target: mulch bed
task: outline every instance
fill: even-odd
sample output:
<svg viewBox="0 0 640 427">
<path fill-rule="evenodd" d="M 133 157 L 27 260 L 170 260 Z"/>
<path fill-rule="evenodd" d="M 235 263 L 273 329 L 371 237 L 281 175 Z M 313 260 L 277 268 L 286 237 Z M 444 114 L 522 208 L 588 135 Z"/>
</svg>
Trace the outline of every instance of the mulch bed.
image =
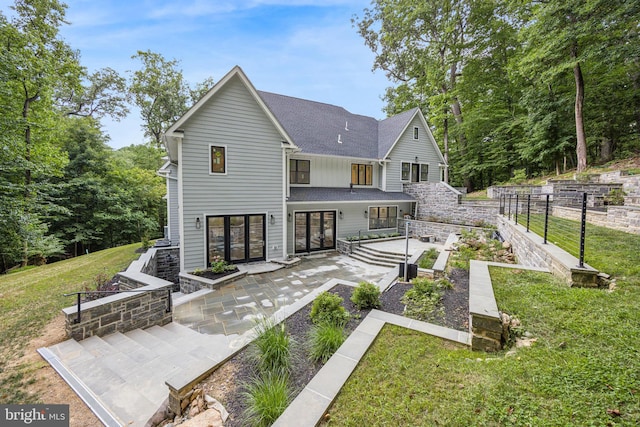
<svg viewBox="0 0 640 427">
<path fill-rule="evenodd" d="M 224 426 L 244 426 L 242 415 L 246 408 L 242 385 L 253 379 L 256 375 L 249 348 L 245 348 L 228 361 L 199 385 L 205 393 L 219 400 L 230 414 Z M 307 359 L 304 344 L 312 325 L 309 315 L 311 308 L 310 303 L 285 320 L 286 329 L 295 342 L 295 356 L 291 372 L 290 383 L 294 397 L 302 390 L 322 367 L 322 363 L 312 363 Z M 468 271 L 457 269 L 450 272 L 449 279 L 454 285 L 454 289 L 446 290 L 440 306 L 435 310 L 433 323 L 464 331 L 468 330 Z M 399 282 L 381 294 L 382 311 L 402 315 L 405 308 L 400 299 L 412 285 Z M 345 328 L 349 335 L 368 314 L 370 310 L 357 310 L 350 300 L 354 288 L 344 285 L 338 285 L 329 291 L 344 298 L 343 304 L 352 316 Z"/>
</svg>

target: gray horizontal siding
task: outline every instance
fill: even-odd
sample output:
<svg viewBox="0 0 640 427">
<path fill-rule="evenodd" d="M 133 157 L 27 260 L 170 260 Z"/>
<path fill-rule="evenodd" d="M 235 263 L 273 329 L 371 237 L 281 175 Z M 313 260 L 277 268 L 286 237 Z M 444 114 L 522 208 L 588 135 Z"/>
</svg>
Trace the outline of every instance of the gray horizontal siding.
<svg viewBox="0 0 640 427">
<path fill-rule="evenodd" d="M 184 137 L 182 145 L 182 172 L 184 225 L 183 254 L 185 261 L 184 267 L 188 271 L 205 266 L 205 246 L 206 248 L 204 217 L 210 215 L 251 214 L 267 214 L 267 259 L 282 257 L 282 226 L 283 222 L 282 207 L 282 137 L 239 78 L 234 78 L 218 91 L 209 102 L 188 120 L 184 127 Z M 226 175 L 209 174 L 209 148 L 210 144 L 226 146 Z M 203 227 L 199 231 L 195 226 L 195 217 L 202 217 Z M 274 214 L 275 224 L 269 224 L 269 217 Z"/>
<path fill-rule="evenodd" d="M 398 142 L 392 150 L 389 156 L 392 159 L 387 163 L 386 170 L 386 191 L 398 192 L 402 191 L 401 170 L 401 162 L 407 162 L 414 163 L 416 155 L 419 159 L 419 163 L 427 163 L 429 166 L 429 182 L 440 182 L 440 175 L 439 164 L 441 160 L 437 152 L 429 139 L 427 131 L 424 127 L 420 119 L 417 115 L 407 128 L 405 132 L 400 138 Z M 416 125 L 419 129 L 419 140 L 413 140 L 413 130 Z"/>
<path fill-rule="evenodd" d="M 179 214 L 178 191 L 178 183 L 176 179 L 177 177 L 177 168 L 173 163 L 169 167 L 170 172 L 169 176 L 172 178 L 167 178 L 167 199 L 168 216 L 169 238 L 172 245 L 176 245 L 180 243 L 179 222 Z"/>
<path fill-rule="evenodd" d="M 368 202 L 322 203 L 311 203 L 302 205 L 298 204 L 288 206 L 288 211 L 292 216 L 292 220 L 287 222 L 288 232 L 287 253 L 294 254 L 294 224 L 295 212 L 320 211 L 336 211 L 336 234 L 338 238 L 343 238 L 349 236 L 357 235 L 359 230 L 364 234 L 379 233 L 388 233 L 396 231 L 395 229 L 369 231 L 368 226 L 368 218 L 365 218 L 364 213 L 371 206 L 398 206 L 398 216 L 401 216 L 400 209 L 405 213 L 409 213 L 411 206 L 411 202 L 387 202 L 373 203 Z M 341 210 L 343 214 L 343 219 L 338 218 Z"/>
</svg>

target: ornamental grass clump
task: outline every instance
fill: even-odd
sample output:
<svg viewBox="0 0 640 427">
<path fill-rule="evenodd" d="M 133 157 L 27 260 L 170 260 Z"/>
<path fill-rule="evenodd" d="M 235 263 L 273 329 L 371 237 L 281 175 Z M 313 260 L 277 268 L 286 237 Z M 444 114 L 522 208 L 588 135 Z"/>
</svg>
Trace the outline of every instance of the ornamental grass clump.
<svg viewBox="0 0 640 427">
<path fill-rule="evenodd" d="M 244 397 L 246 404 L 246 408 L 244 413 L 245 425 L 258 426 L 271 426 L 275 421 L 285 410 L 291 400 L 291 394 L 288 382 L 287 374 L 271 372 L 255 378 L 249 383 L 245 385 Z"/>
<path fill-rule="evenodd" d="M 314 300 L 311 308 L 310 317 L 313 323 L 316 324 L 328 323 L 340 326 L 344 326 L 350 319 L 350 315 L 342 305 L 344 299 L 338 295 L 324 291 L 317 296 Z"/>
<path fill-rule="evenodd" d="M 346 334 L 342 325 L 337 325 L 325 322 L 314 326 L 309 333 L 309 355 L 312 360 L 316 362 L 326 363 L 342 344 L 346 338 Z"/>
<path fill-rule="evenodd" d="M 380 289 L 375 285 L 369 282 L 361 281 L 355 289 L 351 297 L 351 301 L 359 310 L 373 308 L 378 308 L 381 306 L 380 299 Z"/>
<path fill-rule="evenodd" d="M 274 325 L 268 320 L 262 320 L 257 326 L 257 331 L 258 335 L 253 343 L 255 348 L 254 355 L 259 373 L 288 373 L 291 365 L 292 353 L 292 341 L 286 330 L 284 323 Z"/>
</svg>

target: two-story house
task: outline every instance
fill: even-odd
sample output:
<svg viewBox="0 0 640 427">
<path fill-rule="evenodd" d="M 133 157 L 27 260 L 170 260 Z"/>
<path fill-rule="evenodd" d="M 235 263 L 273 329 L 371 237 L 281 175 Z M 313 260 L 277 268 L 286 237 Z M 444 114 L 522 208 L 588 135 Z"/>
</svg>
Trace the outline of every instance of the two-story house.
<svg viewBox="0 0 640 427">
<path fill-rule="evenodd" d="M 234 263 L 279 259 L 289 255 L 336 249 L 336 238 L 357 235 L 360 230 L 363 234 L 396 232 L 398 218 L 411 213 L 416 201 L 403 192 L 403 182 L 440 181 L 446 164 L 422 114 L 417 108 L 380 121 L 373 118 L 351 113 L 340 107 L 256 90 L 242 70 L 236 66 L 164 134 L 164 138 L 169 160 L 160 171 L 167 178 L 168 228 L 169 240 L 181 247 L 181 272 L 204 268 L 217 256 Z"/>
</svg>

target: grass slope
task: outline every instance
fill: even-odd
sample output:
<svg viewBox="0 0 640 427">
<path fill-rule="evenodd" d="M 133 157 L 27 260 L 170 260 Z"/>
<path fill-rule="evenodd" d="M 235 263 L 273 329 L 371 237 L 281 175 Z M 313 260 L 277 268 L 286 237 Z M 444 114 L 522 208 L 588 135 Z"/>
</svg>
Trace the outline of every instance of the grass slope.
<svg viewBox="0 0 640 427">
<path fill-rule="evenodd" d="M 517 349 L 514 355 L 473 352 L 431 336 L 392 326 L 386 326 L 344 387 L 331 408 L 326 423 L 344 426 L 457 425 L 610 426 L 640 426 L 640 275 L 637 257 L 640 247 L 640 236 L 597 227 L 589 227 L 587 234 L 588 262 L 593 266 L 614 276 L 618 285 L 615 290 L 569 288 L 561 281 L 547 274 L 491 267 L 495 295 L 500 310 L 514 315 L 521 320 L 523 329 L 537 339 L 533 347 Z"/>
<path fill-rule="evenodd" d="M 86 285 L 90 285 L 94 277 L 101 273 L 105 273 L 111 276 L 124 269 L 140 255 L 134 252 L 140 245 L 139 243 L 105 250 L 63 261 L 6 275 L 0 277 L 0 403 L 26 403 L 33 399 L 21 392 L 21 385 L 30 380 L 30 371 L 32 367 L 20 365 L 16 366 L 29 341 L 41 333 L 43 327 L 59 314 L 62 308 L 75 304 L 75 300 L 62 294 L 83 290 Z"/>
</svg>

